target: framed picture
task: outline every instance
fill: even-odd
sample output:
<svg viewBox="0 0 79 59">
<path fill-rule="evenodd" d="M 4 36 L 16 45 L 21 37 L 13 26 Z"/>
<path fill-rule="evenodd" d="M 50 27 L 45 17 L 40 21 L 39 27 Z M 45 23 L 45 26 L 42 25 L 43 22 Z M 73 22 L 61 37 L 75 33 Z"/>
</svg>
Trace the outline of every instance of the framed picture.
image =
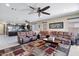
<svg viewBox="0 0 79 59">
<path fill-rule="evenodd" d="M 63 24 L 64 26 L 63 22 L 59 22 L 55 23 L 50 23 L 49 25 L 49 29 L 60 29 L 64 28 Z"/>
</svg>

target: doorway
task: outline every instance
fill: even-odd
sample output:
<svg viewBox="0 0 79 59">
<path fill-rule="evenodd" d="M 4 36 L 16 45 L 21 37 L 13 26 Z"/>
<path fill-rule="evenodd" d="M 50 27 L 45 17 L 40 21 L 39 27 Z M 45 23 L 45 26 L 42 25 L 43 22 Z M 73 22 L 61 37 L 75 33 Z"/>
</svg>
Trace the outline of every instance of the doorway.
<svg viewBox="0 0 79 59">
<path fill-rule="evenodd" d="M 5 25 L 1 23 L 0 24 L 0 35 L 3 35 L 5 32 Z"/>
</svg>

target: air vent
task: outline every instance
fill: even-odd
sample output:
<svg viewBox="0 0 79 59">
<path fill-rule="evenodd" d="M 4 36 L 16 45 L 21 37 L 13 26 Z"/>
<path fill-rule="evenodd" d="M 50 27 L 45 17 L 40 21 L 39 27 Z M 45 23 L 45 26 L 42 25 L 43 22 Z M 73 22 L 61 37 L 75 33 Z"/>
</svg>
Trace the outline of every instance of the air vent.
<svg viewBox="0 0 79 59">
<path fill-rule="evenodd" d="M 79 17 L 74 17 L 72 18 L 68 18 L 67 20 L 79 19 Z"/>
</svg>

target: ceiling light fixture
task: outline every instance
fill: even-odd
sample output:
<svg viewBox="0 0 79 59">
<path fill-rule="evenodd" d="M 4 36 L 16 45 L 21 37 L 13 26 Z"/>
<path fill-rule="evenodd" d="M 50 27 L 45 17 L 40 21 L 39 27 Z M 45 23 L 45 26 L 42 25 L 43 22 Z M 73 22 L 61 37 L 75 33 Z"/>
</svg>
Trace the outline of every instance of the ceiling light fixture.
<svg viewBox="0 0 79 59">
<path fill-rule="evenodd" d="M 10 4 L 6 3 L 8 4 L 4 4 L 8 7 L 10 7 Z"/>
</svg>

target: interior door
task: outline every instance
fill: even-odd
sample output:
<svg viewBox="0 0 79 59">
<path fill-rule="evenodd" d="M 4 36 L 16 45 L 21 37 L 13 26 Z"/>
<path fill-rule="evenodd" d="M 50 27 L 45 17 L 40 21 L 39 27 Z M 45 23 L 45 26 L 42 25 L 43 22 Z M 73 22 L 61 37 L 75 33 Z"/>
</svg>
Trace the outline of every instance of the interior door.
<svg viewBox="0 0 79 59">
<path fill-rule="evenodd" d="M 4 24 L 1 24 L 0 22 L 0 34 L 4 34 Z"/>
</svg>

